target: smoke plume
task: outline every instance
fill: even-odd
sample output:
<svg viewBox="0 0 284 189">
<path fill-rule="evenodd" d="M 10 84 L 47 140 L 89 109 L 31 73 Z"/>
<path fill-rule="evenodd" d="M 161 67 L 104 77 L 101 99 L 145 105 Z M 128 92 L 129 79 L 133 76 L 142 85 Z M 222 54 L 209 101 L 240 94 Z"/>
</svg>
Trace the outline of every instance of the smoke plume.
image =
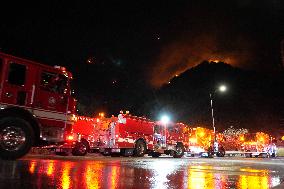
<svg viewBox="0 0 284 189">
<path fill-rule="evenodd" d="M 218 35 L 208 34 L 199 34 L 201 35 L 190 36 L 186 39 L 183 37 L 165 46 L 161 51 L 155 62 L 151 73 L 150 74 L 150 82 L 153 87 L 159 87 L 164 84 L 170 81 L 170 79 L 197 65 L 205 60 L 210 61 L 221 61 L 234 66 L 241 67 L 252 67 L 254 65 L 248 64 L 253 56 L 253 43 L 249 43 L 248 40 L 241 37 L 237 37 L 228 41 L 227 40 L 223 41 L 218 39 Z"/>
</svg>

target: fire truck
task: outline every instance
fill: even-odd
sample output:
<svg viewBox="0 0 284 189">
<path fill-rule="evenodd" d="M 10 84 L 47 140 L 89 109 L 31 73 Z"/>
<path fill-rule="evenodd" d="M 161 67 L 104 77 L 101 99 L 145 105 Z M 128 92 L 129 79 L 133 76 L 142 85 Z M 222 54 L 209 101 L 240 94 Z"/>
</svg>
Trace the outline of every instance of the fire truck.
<svg viewBox="0 0 284 189">
<path fill-rule="evenodd" d="M 259 132 L 255 133 L 249 133 L 237 135 L 229 136 L 225 137 L 224 135 L 220 133 L 217 135 L 217 139 L 219 150 L 219 152 L 225 152 L 223 153 L 215 154 L 218 156 L 224 156 L 225 154 L 229 156 L 234 156 L 239 155 L 247 157 L 275 157 L 277 149 L 275 144 L 270 141 L 270 138 L 268 134 L 262 132 Z M 210 151 L 208 153 L 212 155 L 214 152 L 215 148 L 211 146 L 208 151 Z"/>
<path fill-rule="evenodd" d="M 41 64 L 40 63 L 13 56 L 0 52 L 0 138 L 0 157 L 3 159 L 15 159 L 23 156 L 28 153 L 32 146 L 36 146 L 46 144 L 59 143 L 65 140 L 69 132 L 71 132 L 75 112 L 76 101 L 71 95 L 72 91 L 70 85 L 72 78 L 72 74 L 63 67 L 55 66 L 54 67 Z"/>
<path fill-rule="evenodd" d="M 55 150 L 57 155 L 67 155 L 71 153 L 72 155 L 77 156 L 83 156 L 87 154 L 89 152 L 99 152 L 99 147 L 101 144 L 101 142 L 108 132 L 108 130 L 110 123 L 117 120 L 115 117 L 107 118 L 101 116 L 92 118 L 93 117 L 80 116 L 76 116 L 74 126 L 73 124 L 71 134 L 67 136 L 67 139 L 65 143 L 61 145 L 58 145 Z"/>
<path fill-rule="evenodd" d="M 256 132 L 258 133 L 254 133 L 246 134 L 240 137 L 242 142 L 241 147 L 241 151 L 244 151 L 246 157 L 275 157 L 276 155 L 276 146 L 270 139 L 269 135 L 265 133 L 261 132 Z"/>
<path fill-rule="evenodd" d="M 186 133 L 187 125 L 180 123 L 172 123 L 164 124 L 160 122 L 155 122 L 148 119 L 144 117 L 139 117 L 128 114 L 124 114 L 121 112 L 118 116 L 118 120 L 110 123 L 109 131 L 105 137 L 103 137 L 103 141 L 101 141 L 100 151 L 103 155 L 120 156 L 136 156 L 141 157 L 147 154 L 153 157 L 158 157 L 164 154 L 171 155 L 176 158 L 179 158 L 183 156 L 185 151 L 188 149 L 188 144 L 189 138 L 187 131 Z"/>
<path fill-rule="evenodd" d="M 192 128 L 189 130 L 190 134 L 189 143 L 189 148 L 190 150 L 188 155 L 193 156 L 197 155 L 199 156 L 202 152 L 206 152 L 207 150 L 210 146 L 212 142 L 214 135 L 212 130 L 202 127 L 195 127 L 197 128 Z"/>
</svg>

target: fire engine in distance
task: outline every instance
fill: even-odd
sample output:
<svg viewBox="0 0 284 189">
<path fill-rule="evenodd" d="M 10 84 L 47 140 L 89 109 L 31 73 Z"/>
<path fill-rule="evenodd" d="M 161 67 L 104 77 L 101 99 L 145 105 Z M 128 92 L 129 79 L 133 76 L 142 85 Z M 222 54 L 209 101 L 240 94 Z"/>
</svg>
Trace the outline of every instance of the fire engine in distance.
<svg viewBox="0 0 284 189">
<path fill-rule="evenodd" d="M 128 113 L 125 114 L 121 113 L 116 117 L 107 118 L 101 117 L 93 118 L 81 116 L 76 117 L 76 120 L 72 130 L 72 135 L 68 138 L 68 142 L 58 147 L 56 151 L 60 154 L 68 155 L 71 151 L 73 155 L 81 156 L 85 155 L 89 152 L 99 152 L 106 156 L 136 156 L 141 157 L 147 154 L 154 157 L 158 157 L 163 154 L 172 155 L 173 157 L 180 158 L 189 150 L 189 142 L 190 130 L 187 125 L 180 123 L 170 123 L 164 124 L 159 121 L 155 122 L 143 117 L 132 116 Z"/>
<path fill-rule="evenodd" d="M 164 124 L 159 121 L 152 121 L 144 117 L 133 116 L 127 113 L 126 114 L 120 113 L 118 116 L 118 120 L 110 123 L 109 128 L 109 132 L 103 137 L 99 147 L 100 151 L 103 155 L 120 156 L 136 156 L 141 157 L 147 154 L 153 157 L 158 157 L 163 154 L 171 155 L 176 158 L 181 158 L 188 149 L 189 140 L 188 127 L 187 125 L 180 123 L 170 123 Z"/>
<path fill-rule="evenodd" d="M 104 116 L 96 117 L 76 116 L 74 122 L 75 120 L 75 122 L 72 127 L 72 131 L 67 137 L 67 139 L 65 143 L 61 145 L 56 146 L 56 154 L 61 155 L 67 155 L 71 154 L 77 156 L 83 156 L 90 152 L 99 152 L 99 146 L 101 146 L 101 143 L 108 134 L 109 130 L 108 131 L 110 123 L 116 121 L 117 119 L 116 117 L 108 118 L 102 117 Z"/>
</svg>

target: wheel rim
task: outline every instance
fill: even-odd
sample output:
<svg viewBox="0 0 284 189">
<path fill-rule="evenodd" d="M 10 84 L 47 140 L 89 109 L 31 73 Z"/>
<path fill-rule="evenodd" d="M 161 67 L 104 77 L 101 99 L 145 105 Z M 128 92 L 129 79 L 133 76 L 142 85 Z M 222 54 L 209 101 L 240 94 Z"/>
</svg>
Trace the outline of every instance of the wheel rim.
<svg viewBox="0 0 284 189">
<path fill-rule="evenodd" d="M 78 150 L 80 154 L 84 154 L 86 152 L 87 148 L 84 144 L 83 144 L 79 145 L 79 146 Z"/>
<path fill-rule="evenodd" d="M 181 155 L 183 152 L 183 148 L 180 146 L 179 145 L 176 149 L 176 155 Z"/>
<path fill-rule="evenodd" d="M 1 139 L 0 144 L 3 149 L 9 151 L 16 151 L 20 149 L 24 144 L 26 140 L 26 136 L 24 131 L 21 128 L 12 126 L 7 126 L 9 127 L 5 127 L 2 131 L 1 129 L 0 137 Z"/>
<path fill-rule="evenodd" d="M 143 144 L 139 144 L 137 147 L 137 153 L 140 155 L 144 153 L 145 148 Z"/>
</svg>

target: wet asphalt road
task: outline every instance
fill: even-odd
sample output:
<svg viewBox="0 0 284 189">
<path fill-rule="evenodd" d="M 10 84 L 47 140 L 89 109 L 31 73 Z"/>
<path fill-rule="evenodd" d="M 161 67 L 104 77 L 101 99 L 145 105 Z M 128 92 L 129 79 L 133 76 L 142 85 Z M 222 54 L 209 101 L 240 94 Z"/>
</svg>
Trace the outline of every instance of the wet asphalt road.
<svg viewBox="0 0 284 189">
<path fill-rule="evenodd" d="M 167 157 L 153 158 L 149 157 L 137 158 L 127 157 L 116 158 L 93 155 L 82 157 L 46 155 L 47 156 L 35 155 L 29 155 L 17 161 L 6 161 L 0 160 L 0 189 L 29 188 L 60 188 L 64 189 L 75 188 L 86 188 L 90 189 L 105 188 L 110 189 L 119 188 L 123 189 L 130 188 L 136 189 L 145 188 L 159 188 L 163 189 L 170 188 L 196 188 L 200 189 L 223 188 L 239 188 L 244 189 L 248 188 L 255 189 L 259 188 L 263 189 L 278 186 L 278 188 L 284 188 L 280 183 L 284 182 L 284 158 L 269 159 L 255 158 L 237 158 L 233 157 L 221 158 L 187 158 L 175 159 L 171 157 Z"/>
</svg>

